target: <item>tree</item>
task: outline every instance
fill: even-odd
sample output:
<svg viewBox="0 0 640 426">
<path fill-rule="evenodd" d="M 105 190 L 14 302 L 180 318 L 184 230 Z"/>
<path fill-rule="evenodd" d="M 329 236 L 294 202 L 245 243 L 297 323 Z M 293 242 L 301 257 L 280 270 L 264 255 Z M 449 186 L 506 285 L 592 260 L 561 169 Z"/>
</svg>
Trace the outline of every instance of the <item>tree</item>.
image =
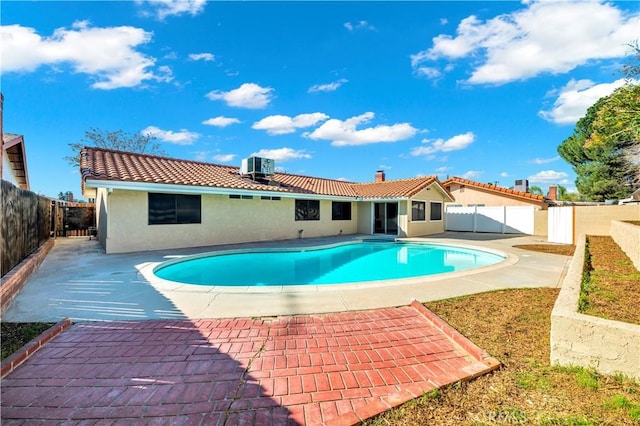
<svg viewBox="0 0 640 426">
<path fill-rule="evenodd" d="M 542 190 L 539 186 L 533 185 L 529 187 L 529 193 L 536 195 L 543 195 L 543 191 Z"/>
<path fill-rule="evenodd" d="M 68 145 L 75 155 L 71 156 L 65 156 L 64 159 L 72 166 L 79 167 L 80 163 L 79 152 L 86 146 L 92 146 L 109 149 L 139 153 L 143 153 L 157 155 L 166 155 L 157 141 L 157 137 L 150 134 L 132 133 L 125 132 L 122 130 L 110 131 L 92 128 L 84 133 L 86 138 L 77 143 L 69 143 Z"/>
<path fill-rule="evenodd" d="M 625 198 L 640 184 L 640 84 L 638 80 L 640 76 L 640 46 L 637 41 L 628 45 L 634 53 L 622 70 L 627 80 L 625 85 L 615 90 L 612 94 L 597 101 L 577 123 L 573 135 L 568 138 L 557 148 L 562 158 L 572 165 L 577 176 L 576 185 L 579 192 L 589 200 L 598 201 Z"/>
</svg>

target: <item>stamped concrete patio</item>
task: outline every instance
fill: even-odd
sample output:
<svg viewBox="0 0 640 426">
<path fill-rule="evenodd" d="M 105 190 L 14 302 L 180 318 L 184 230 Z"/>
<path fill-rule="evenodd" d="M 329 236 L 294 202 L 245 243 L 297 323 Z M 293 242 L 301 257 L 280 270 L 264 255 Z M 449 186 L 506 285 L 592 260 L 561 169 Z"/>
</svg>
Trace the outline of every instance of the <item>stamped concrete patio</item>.
<svg viewBox="0 0 640 426">
<path fill-rule="evenodd" d="M 439 279 L 405 283 L 389 288 L 378 285 L 339 289 L 295 292 L 293 300 L 287 288 L 268 293 L 229 293 L 247 306 L 188 309 L 189 300 L 217 300 L 218 293 L 191 292 L 181 288 L 170 290 L 147 280 L 139 269 L 186 251 L 136 253 L 128 255 L 104 255 L 94 241 L 67 242 L 57 245 L 4 317 L 4 321 L 57 320 L 70 315 L 75 324 L 53 339 L 2 380 L 2 424 L 50 423 L 55 424 L 166 424 L 239 425 L 354 424 L 440 386 L 475 377 L 498 367 L 498 362 L 412 299 L 425 300 L 508 287 L 558 286 L 569 258 L 521 251 L 510 246 L 535 241 L 534 237 L 507 238 L 503 236 L 475 235 L 486 241 L 465 242 L 501 250 L 509 255 L 506 264 L 471 275 L 444 276 Z M 442 235 L 440 241 L 457 240 L 455 235 Z M 251 307 L 256 314 L 241 314 Z M 316 313 L 305 312 L 315 306 Z"/>
</svg>

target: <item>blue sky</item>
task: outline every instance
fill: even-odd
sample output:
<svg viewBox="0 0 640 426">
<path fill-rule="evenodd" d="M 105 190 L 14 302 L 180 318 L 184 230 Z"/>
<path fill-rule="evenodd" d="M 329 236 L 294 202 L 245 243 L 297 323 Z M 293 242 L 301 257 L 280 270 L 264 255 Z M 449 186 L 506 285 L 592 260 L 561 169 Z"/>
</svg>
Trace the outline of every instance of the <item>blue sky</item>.
<svg viewBox="0 0 640 426">
<path fill-rule="evenodd" d="M 89 128 L 154 134 L 168 156 L 238 166 L 243 158 L 256 155 L 275 159 L 277 169 L 291 173 L 361 182 L 372 181 L 376 170 L 385 170 L 388 180 L 426 175 L 455 176 L 511 187 L 516 179 L 526 179 L 546 191 L 549 184 L 560 184 L 573 191 L 575 177 L 570 166 L 557 156 L 557 146 L 572 133 L 576 122 L 596 100 L 623 84 L 620 68 L 632 51 L 627 45 L 640 38 L 640 7 L 638 2 L 498 2 L 492 1 L 328 2 L 222 2 L 154 0 L 150 1 L 1 2 L 1 81 L 4 98 L 4 132 L 24 134 L 31 189 L 52 197 L 65 190 L 80 196 L 80 174 L 62 158 L 72 153 L 66 144 L 81 141 Z"/>
</svg>

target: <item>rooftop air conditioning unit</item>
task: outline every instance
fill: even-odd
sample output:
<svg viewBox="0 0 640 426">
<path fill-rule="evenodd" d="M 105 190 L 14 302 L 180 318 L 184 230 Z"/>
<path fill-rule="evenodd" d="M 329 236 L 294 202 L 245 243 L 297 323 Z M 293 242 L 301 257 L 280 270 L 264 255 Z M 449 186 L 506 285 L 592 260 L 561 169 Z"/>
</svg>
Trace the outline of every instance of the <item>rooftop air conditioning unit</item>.
<svg viewBox="0 0 640 426">
<path fill-rule="evenodd" d="M 272 159 L 263 158 L 259 157 L 250 157 L 242 160 L 240 171 L 241 175 L 252 175 L 255 177 L 263 177 L 273 175 L 275 171 L 275 161 Z"/>
</svg>

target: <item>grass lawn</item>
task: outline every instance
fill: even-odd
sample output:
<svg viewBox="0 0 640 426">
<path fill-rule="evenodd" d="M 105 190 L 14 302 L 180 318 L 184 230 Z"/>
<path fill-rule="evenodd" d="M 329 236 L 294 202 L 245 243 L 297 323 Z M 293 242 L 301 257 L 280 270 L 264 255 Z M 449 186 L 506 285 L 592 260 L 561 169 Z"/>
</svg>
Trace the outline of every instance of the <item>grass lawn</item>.
<svg viewBox="0 0 640 426">
<path fill-rule="evenodd" d="M 424 395 L 363 423 L 363 425 L 509 425 L 516 424 L 541 425 L 640 425 L 640 382 L 621 376 L 603 376 L 589 369 L 550 366 L 550 318 L 552 309 L 558 294 L 558 289 L 542 288 L 506 290 L 426 303 L 425 305 L 504 364 L 499 370 L 466 383 L 459 383 Z M 572 254 L 571 246 L 542 245 L 545 247 L 520 247 L 550 252 Z M 634 299 L 625 297 L 616 299 L 615 306 L 619 308 L 621 303 L 632 303 L 622 311 L 637 310 L 637 285 Z M 618 251 L 604 250 L 597 256 L 610 256 L 606 263 L 623 262 Z M 595 269 L 601 263 L 594 262 Z"/>
</svg>

